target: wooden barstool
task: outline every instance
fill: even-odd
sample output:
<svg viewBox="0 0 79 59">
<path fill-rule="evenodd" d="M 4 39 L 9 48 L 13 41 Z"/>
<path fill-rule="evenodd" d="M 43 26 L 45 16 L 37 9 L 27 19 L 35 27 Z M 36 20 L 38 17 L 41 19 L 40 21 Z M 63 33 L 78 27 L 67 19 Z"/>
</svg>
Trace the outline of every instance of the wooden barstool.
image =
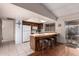
<svg viewBox="0 0 79 59">
<path fill-rule="evenodd" d="M 40 40 L 40 46 L 41 50 L 44 50 L 48 48 L 48 43 L 49 43 L 47 39 L 43 39 L 45 40 Z"/>
<path fill-rule="evenodd" d="M 49 47 L 52 48 L 56 45 L 55 44 L 54 38 L 50 38 L 49 41 Z"/>
</svg>

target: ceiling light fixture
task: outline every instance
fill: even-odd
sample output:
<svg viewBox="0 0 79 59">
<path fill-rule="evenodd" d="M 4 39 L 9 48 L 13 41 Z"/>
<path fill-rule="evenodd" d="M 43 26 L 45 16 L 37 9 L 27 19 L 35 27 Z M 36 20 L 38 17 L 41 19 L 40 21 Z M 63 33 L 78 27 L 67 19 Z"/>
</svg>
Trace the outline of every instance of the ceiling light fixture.
<svg viewBox="0 0 79 59">
<path fill-rule="evenodd" d="M 42 22 L 47 22 L 44 20 L 39 20 Z"/>
</svg>

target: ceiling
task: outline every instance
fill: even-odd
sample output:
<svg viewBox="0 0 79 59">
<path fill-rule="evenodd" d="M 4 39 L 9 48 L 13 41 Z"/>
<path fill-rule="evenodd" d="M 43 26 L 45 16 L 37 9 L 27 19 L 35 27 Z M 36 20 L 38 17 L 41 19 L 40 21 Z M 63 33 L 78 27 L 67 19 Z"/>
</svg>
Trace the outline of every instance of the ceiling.
<svg viewBox="0 0 79 59">
<path fill-rule="evenodd" d="M 65 16 L 77 13 L 79 12 L 79 3 L 46 3 L 44 4 L 51 12 L 55 13 L 56 16 L 59 17 Z"/>
<path fill-rule="evenodd" d="M 31 11 L 41 15 L 52 19 L 55 20 L 57 19 L 56 15 L 47 8 L 47 7 L 40 3 L 13 3 L 13 4 L 23 8 Z"/>
<path fill-rule="evenodd" d="M 31 21 L 31 22 L 36 22 L 36 23 L 55 23 L 55 20 L 45 16 L 43 16 L 43 15 L 48 14 L 48 13 L 46 13 L 46 11 L 44 12 L 45 9 L 43 7 L 41 7 L 41 10 L 40 9 L 38 6 L 40 6 L 40 5 L 36 6 L 36 7 L 38 7 L 39 9 L 33 8 L 33 7 L 35 7 L 35 6 L 34 6 L 35 4 L 33 5 L 33 7 L 32 7 L 32 3 L 30 7 L 28 6 L 26 7 L 26 5 L 27 3 L 23 4 L 25 7 L 29 9 L 26 9 L 21 6 L 21 7 L 17 5 L 15 5 L 10 3 L 0 3 L 0 18 L 2 18 L 2 19 L 6 19 L 6 18 L 13 18 L 14 19 L 24 20 L 24 21 Z M 39 12 L 40 14 L 36 13 L 36 12 L 33 12 L 33 10 L 36 10 L 36 11 L 42 11 L 42 12 Z M 41 13 L 43 14 L 42 16 Z M 30 11 L 32 9 L 32 11 Z M 44 13 L 42 13 L 42 12 L 44 12 Z M 19 4 L 22 5 L 22 4 Z M 30 10 L 27 10 L 30 9 Z M 51 15 L 51 14 L 49 13 Z M 37 5 L 37 4 L 36 5 Z M 31 8 L 32 7 L 32 8 Z M 43 10 L 43 11 L 42 11 Z M 49 15 L 48 16 L 49 16 Z"/>
<path fill-rule="evenodd" d="M 75 19 L 77 20 L 67 21 L 65 21 L 66 25 L 79 25 L 79 19 Z"/>
<path fill-rule="evenodd" d="M 13 3 L 16 5 L 24 8 L 32 11 L 42 15 L 53 19 L 57 19 L 58 17 L 62 17 L 74 14 L 79 12 L 79 3 Z"/>
<path fill-rule="evenodd" d="M 26 17 L 24 18 L 28 17 L 26 18 L 32 18 L 28 20 L 30 20 L 34 19 L 34 21 L 39 22 L 41 22 L 42 19 L 44 23 L 45 20 L 48 24 L 48 21 L 50 23 L 51 22 L 55 22 L 57 18 L 58 19 L 60 17 L 69 17 L 71 18 L 67 20 L 69 20 L 74 17 L 74 18 L 77 17 L 75 18 L 79 17 L 79 3 L 14 3 L 10 4 L 9 2 L 9 4 L 5 3 L 7 4 L 3 3 L 5 4 L 0 4 L 0 6 L 2 9 L 1 10 L 3 11 L 3 15 L 6 16 L 7 16 L 11 17 L 12 15 L 12 17 L 20 15 L 21 16 Z M 73 17 L 72 17 L 68 15 L 73 15 Z M 15 11 L 15 13 L 13 12 L 11 11 Z M 77 16 L 74 15 L 75 13 L 76 15 Z"/>
</svg>

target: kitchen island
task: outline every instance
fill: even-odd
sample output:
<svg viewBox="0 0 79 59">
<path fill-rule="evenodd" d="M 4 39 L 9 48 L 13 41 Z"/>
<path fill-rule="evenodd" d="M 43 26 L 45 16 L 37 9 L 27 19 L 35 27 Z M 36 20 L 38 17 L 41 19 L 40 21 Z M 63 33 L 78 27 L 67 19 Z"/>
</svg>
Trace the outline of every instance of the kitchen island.
<svg viewBox="0 0 79 59">
<path fill-rule="evenodd" d="M 39 41 L 42 40 L 47 39 L 54 38 L 56 44 L 56 42 L 57 38 L 56 40 L 58 33 L 54 33 L 56 32 L 52 33 L 46 33 L 36 34 L 32 34 L 30 37 L 30 45 L 33 50 L 38 51 L 40 49 L 40 45 Z"/>
</svg>

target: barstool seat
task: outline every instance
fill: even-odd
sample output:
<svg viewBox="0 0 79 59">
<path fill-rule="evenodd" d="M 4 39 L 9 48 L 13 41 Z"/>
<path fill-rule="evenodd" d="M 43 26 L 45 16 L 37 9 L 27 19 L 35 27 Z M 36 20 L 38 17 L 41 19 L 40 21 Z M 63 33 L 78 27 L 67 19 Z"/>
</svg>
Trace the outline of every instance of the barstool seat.
<svg viewBox="0 0 79 59">
<path fill-rule="evenodd" d="M 47 49 L 48 47 L 48 40 L 46 39 L 42 40 L 40 40 L 40 46 L 41 50 Z"/>
<path fill-rule="evenodd" d="M 48 39 L 49 38 L 41 40 L 40 40 L 39 44 L 40 42 L 40 49 L 43 50 L 50 48 L 53 48 L 55 43 L 54 40 L 54 38 L 50 38 Z"/>
</svg>

